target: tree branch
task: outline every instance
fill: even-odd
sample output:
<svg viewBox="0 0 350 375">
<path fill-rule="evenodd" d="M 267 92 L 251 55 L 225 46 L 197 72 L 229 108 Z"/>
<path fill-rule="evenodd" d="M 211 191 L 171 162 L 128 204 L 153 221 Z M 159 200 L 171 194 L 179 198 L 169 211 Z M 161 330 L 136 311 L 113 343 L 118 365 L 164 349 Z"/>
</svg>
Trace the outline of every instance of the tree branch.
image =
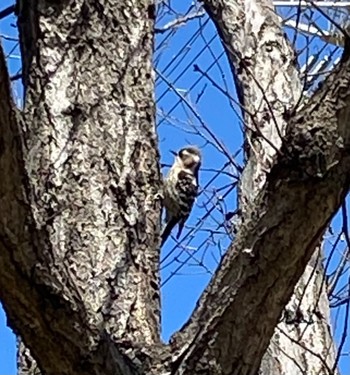
<svg viewBox="0 0 350 375">
<path fill-rule="evenodd" d="M 15 5 L 12 5 L 0 11 L 0 20 L 8 16 L 15 11 Z"/>
<path fill-rule="evenodd" d="M 328 223 L 341 204 L 349 188 L 350 166 L 350 138 L 347 126 L 350 110 L 350 65 L 347 61 L 338 73 L 333 75 L 313 98 L 308 107 L 290 119 L 286 142 L 288 150 L 276 159 L 266 185 L 255 201 L 255 209 L 242 225 L 234 243 L 225 256 L 215 276 L 200 301 L 191 319 L 174 340 L 174 347 L 179 348 L 187 341 L 182 350 L 181 368 L 187 375 L 198 368 L 201 358 L 208 363 L 204 353 L 210 351 L 224 374 L 251 374 L 257 371 L 281 312 L 291 295 Z"/>
<path fill-rule="evenodd" d="M 304 109 L 294 110 L 301 96 L 301 87 L 292 49 L 284 38 L 278 19 L 270 2 L 218 1 L 205 0 L 205 6 L 217 27 L 229 56 L 240 92 L 240 101 L 245 105 L 247 129 L 248 161 L 242 177 L 240 202 L 243 215 L 236 239 L 225 256 L 216 274 L 200 300 L 192 317 L 179 333 L 174 336 L 172 343 L 177 356 L 174 362 L 174 373 L 192 374 L 209 367 L 212 373 L 245 375 L 256 373 L 283 308 L 288 301 L 311 256 L 322 237 L 323 233 L 348 191 L 349 185 L 349 151 L 350 139 L 347 129 L 350 93 L 349 86 L 349 61 L 344 61 L 340 69 L 330 76 Z"/>
</svg>

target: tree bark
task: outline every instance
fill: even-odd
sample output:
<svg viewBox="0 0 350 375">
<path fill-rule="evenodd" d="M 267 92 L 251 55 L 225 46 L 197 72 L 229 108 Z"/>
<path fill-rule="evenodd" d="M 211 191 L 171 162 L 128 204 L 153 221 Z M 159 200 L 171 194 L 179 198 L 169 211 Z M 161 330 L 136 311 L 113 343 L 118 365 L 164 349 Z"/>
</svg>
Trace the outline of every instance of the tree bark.
<svg viewBox="0 0 350 375">
<path fill-rule="evenodd" d="M 18 336 L 17 341 L 17 374 L 20 375 L 41 375 L 42 373 L 37 363 L 32 356 L 30 350 L 26 347 L 25 346 L 22 340 Z"/>
<path fill-rule="evenodd" d="M 144 350 L 159 344 L 159 301 L 158 282 L 160 206 L 160 178 L 154 118 L 152 54 L 154 13 L 152 1 L 133 1 L 118 6 L 114 0 L 101 3 L 91 1 L 57 2 L 41 1 L 21 1 L 19 21 L 24 59 L 26 94 L 23 133 L 25 171 L 22 156 L 17 156 L 22 169 L 14 172 L 16 180 L 5 186 L 13 194 L 19 189 L 23 202 L 20 209 L 4 206 L 5 217 L 11 218 L 14 212 L 24 224 L 14 223 L 13 237 L 20 240 L 21 247 L 14 240 L 3 243 L 8 259 L 2 266 L 9 274 L 2 277 L 2 296 L 8 315 L 45 373 L 103 373 L 132 373 L 131 368 L 120 353 L 138 347 Z M 22 280 L 16 280 L 15 265 Z M 6 201 L 19 201 L 8 195 Z M 10 139 L 3 142 L 10 145 L 14 142 Z M 1 227 L 2 237 L 7 228 Z M 11 255 L 17 262 L 11 264 Z M 1 133 L 10 134 L 6 128 Z M 22 309 L 16 307 L 20 300 Z M 16 166 L 8 162 L 6 167 Z"/>
<path fill-rule="evenodd" d="M 339 67 L 304 106 L 295 108 L 302 93 L 292 50 L 284 36 L 270 2 L 205 0 L 206 8 L 219 29 L 236 76 L 246 120 L 248 161 L 241 182 L 240 200 L 241 216 L 237 235 L 189 320 L 167 346 L 160 342 L 159 269 L 160 180 L 154 110 L 152 59 L 154 11 L 152 0 L 101 0 L 55 1 L 33 0 L 19 2 L 19 20 L 26 92 L 23 120 L 13 107 L 3 53 L 0 57 L 0 174 L 0 194 L 3 213 L 0 225 L 0 295 L 11 323 L 45 374 L 89 375 L 94 374 L 165 374 L 256 375 L 282 313 L 332 217 L 348 192 L 350 171 L 349 144 L 350 62 L 346 54 Z"/>
<path fill-rule="evenodd" d="M 325 374 L 332 375 L 338 373 L 335 361 L 335 349 L 332 337 L 329 303 L 325 282 L 325 277 L 320 251 L 316 250 L 306 268 L 296 287 L 293 295 L 285 310 L 272 338 L 268 350 L 264 356 L 260 370 L 261 375 L 275 374 L 279 375 L 298 374 Z"/>
</svg>

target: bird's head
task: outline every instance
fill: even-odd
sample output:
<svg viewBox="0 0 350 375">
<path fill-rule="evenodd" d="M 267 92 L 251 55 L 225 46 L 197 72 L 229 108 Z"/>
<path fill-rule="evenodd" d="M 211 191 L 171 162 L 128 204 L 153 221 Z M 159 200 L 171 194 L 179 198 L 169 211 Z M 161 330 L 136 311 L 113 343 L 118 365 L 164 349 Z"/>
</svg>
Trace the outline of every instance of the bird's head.
<svg viewBox="0 0 350 375">
<path fill-rule="evenodd" d="M 201 164 L 201 159 L 202 159 L 200 150 L 197 147 L 193 146 L 186 146 L 178 151 L 177 153 L 172 151 L 172 152 L 176 157 L 176 161 L 180 166 L 181 164 L 182 168 L 191 170 L 196 175 Z"/>
</svg>

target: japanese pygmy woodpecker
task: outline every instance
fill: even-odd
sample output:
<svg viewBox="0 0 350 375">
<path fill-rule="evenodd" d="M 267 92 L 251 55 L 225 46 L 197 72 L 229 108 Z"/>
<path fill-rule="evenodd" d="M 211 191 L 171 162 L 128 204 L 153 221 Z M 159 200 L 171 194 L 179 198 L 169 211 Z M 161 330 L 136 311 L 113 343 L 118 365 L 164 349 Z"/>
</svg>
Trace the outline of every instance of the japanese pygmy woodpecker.
<svg viewBox="0 0 350 375">
<path fill-rule="evenodd" d="M 188 146 L 183 148 L 177 153 L 172 152 L 175 156 L 175 160 L 166 177 L 164 183 L 164 199 L 163 204 L 166 212 L 165 217 L 165 225 L 162 234 L 162 246 L 170 234 L 175 225 L 179 225 L 177 236 L 179 238 L 185 222 L 189 216 L 198 193 L 198 174 L 201 163 L 201 153 L 197 147 L 193 146 Z"/>
</svg>

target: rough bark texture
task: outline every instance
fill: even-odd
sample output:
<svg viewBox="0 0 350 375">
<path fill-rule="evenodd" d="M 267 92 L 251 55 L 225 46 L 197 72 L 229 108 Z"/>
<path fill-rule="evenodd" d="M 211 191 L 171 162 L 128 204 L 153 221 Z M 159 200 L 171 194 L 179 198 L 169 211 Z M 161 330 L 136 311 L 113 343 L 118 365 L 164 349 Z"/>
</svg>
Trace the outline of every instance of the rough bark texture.
<svg viewBox="0 0 350 375">
<path fill-rule="evenodd" d="M 84 302 L 85 312 L 95 324 L 101 324 L 118 339 L 129 339 L 152 344 L 158 340 L 159 303 L 157 282 L 159 207 L 159 174 L 155 132 L 152 69 L 153 21 L 150 1 L 130 2 L 117 10 L 113 1 L 104 3 L 82 1 L 69 4 L 39 1 L 38 4 L 26 2 L 25 8 L 33 11 L 37 33 L 37 50 L 28 69 L 29 77 L 24 120 L 28 126 L 25 136 L 27 146 L 26 165 L 31 187 L 31 201 L 37 228 L 46 232 L 48 243 L 44 264 L 36 267 L 42 278 L 56 276 L 59 285 L 54 286 L 66 294 L 71 294 L 72 279 L 75 285 L 77 301 Z M 142 333 L 137 329 L 143 323 Z"/>
<path fill-rule="evenodd" d="M 18 375 L 41 375 L 42 373 L 37 363 L 32 356 L 30 350 L 26 347 L 25 346 L 22 340 L 18 337 L 17 340 L 17 371 Z"/>
<path fill-rule="evenodd" d="M 283 313 L 281 321 L 277 327 L 268 349 L 264 356 L 260 370 L 261 375 L 274 374 L 278 375 L 301 374 L 338 374 L 337 369 L 333 369 L 335 361 L 334 344 L 332 338 L 332 330 L 330 324 L 330 311 L 325 282 L 324 270 L 321 260 L 320 251 L 316 251 L 313 255 L 296 287 L 292 298 Z"/>
<path fill-rule="evenodd" d="M 3 256 L 14 257 L 16 265 L 9 259 L 1 266 L 9 272 L 2 276 L 1 293 L 8 315 L 41 367 L 48 373 L 106 373 L 131 373 L 117 355 L 119 350 L 126 352 L 132 346 L 144 350 L 159 344 L 158 241 L 160 218 L 160 200 L 158 195 L 160 183 L 154 116 L 152 57 L 154 12 L 152 1 L 127 1 L 120 5 L 113 1 L 94 1 L 56 2 L 40 0 L 21 2 L 19 24 L 21 34 L 26 90 L 23 130 L 25 173 L 21 156 L 9 148 L 15 142 L 10 139 L 3 140 L 10 157 L 20 159 L 22 169 L 17 171 L 16 163 L 3 158 L 2 175 L 16 174 L 10 182 L 2 180 L 1 188 L 9 191 L 0 195 L 7 201 L 2 207 L 9 222 L 2 225 Z M 11 126 L 11 112 L 2 126 Z M 9 101 L 7 85 L 2 96 Z M 114 357 L 108 366 L 104 363 L 108 357 Z M 1 132 L 6 137 L 11 133 L 5 128 Z M 15 275 L 29 280 L 16 280 Z M 16 307 L 21 300 L 22 310 Z M 21 241 L 19 247 L 14 239 Z M 26 186 L 26 194 L 21 193 Z"/>
<path fill-rule="evenodd" d="M 0 296 L 12 325 L 21 336 L 43 373 L 51 375 L 129 374 L 256 375 L 282 312 L 332 217 L 348 192 L 350 172 L 350 133 L 348 129 L 350 102 L 350 60 L 345 58 L 305 107 L 292 111 L 300 93 L 292 51 L 285 39 L 268 2 L 205 0 L 206 7 L 221 33 L 240 87 L 240 97 L 245 106 L 249 160 L 242 179 L 241 200 L 242 219 L 236 237 L 188 322 L 173 338 L 169 346 L 161 345 L 159 335 L 158 244 L 160 202 L 158 194 L 160 185 L 154 117 L 152 54 L 153 3 L 149 0 L 79 0 L 72 2 L 32 0 L 19 3 L 20 23 L 26 92 L 24 121 L 14 114 L 3 53 L 0 57 L 0 196 L 3 213 L 0 224 Z M 277 366 L 272 353 L 263 366 Z"/>
<path fill-rule="evenodd" d="M 271 169 L 273 158 L 281 147 L 287 124 L 285 115 L 294 108 L 302 93 L 294 52 L 284 35 L 278 18 L 273 9 L 272 1 L 259 1 L 205 0 L 204 4 L 209 14 L 214 22 L 221 37 L 229 59 L 234 76 L 244 117 L 246 130 L 245 134 L 246 138 L 247 163 L 241 180 L 240 199 L 239 205 L 243 215 L 249 214 L 250 207 L 254 205 L 254 200 L 265 184 L 267 176 Z"/>
</svg>

